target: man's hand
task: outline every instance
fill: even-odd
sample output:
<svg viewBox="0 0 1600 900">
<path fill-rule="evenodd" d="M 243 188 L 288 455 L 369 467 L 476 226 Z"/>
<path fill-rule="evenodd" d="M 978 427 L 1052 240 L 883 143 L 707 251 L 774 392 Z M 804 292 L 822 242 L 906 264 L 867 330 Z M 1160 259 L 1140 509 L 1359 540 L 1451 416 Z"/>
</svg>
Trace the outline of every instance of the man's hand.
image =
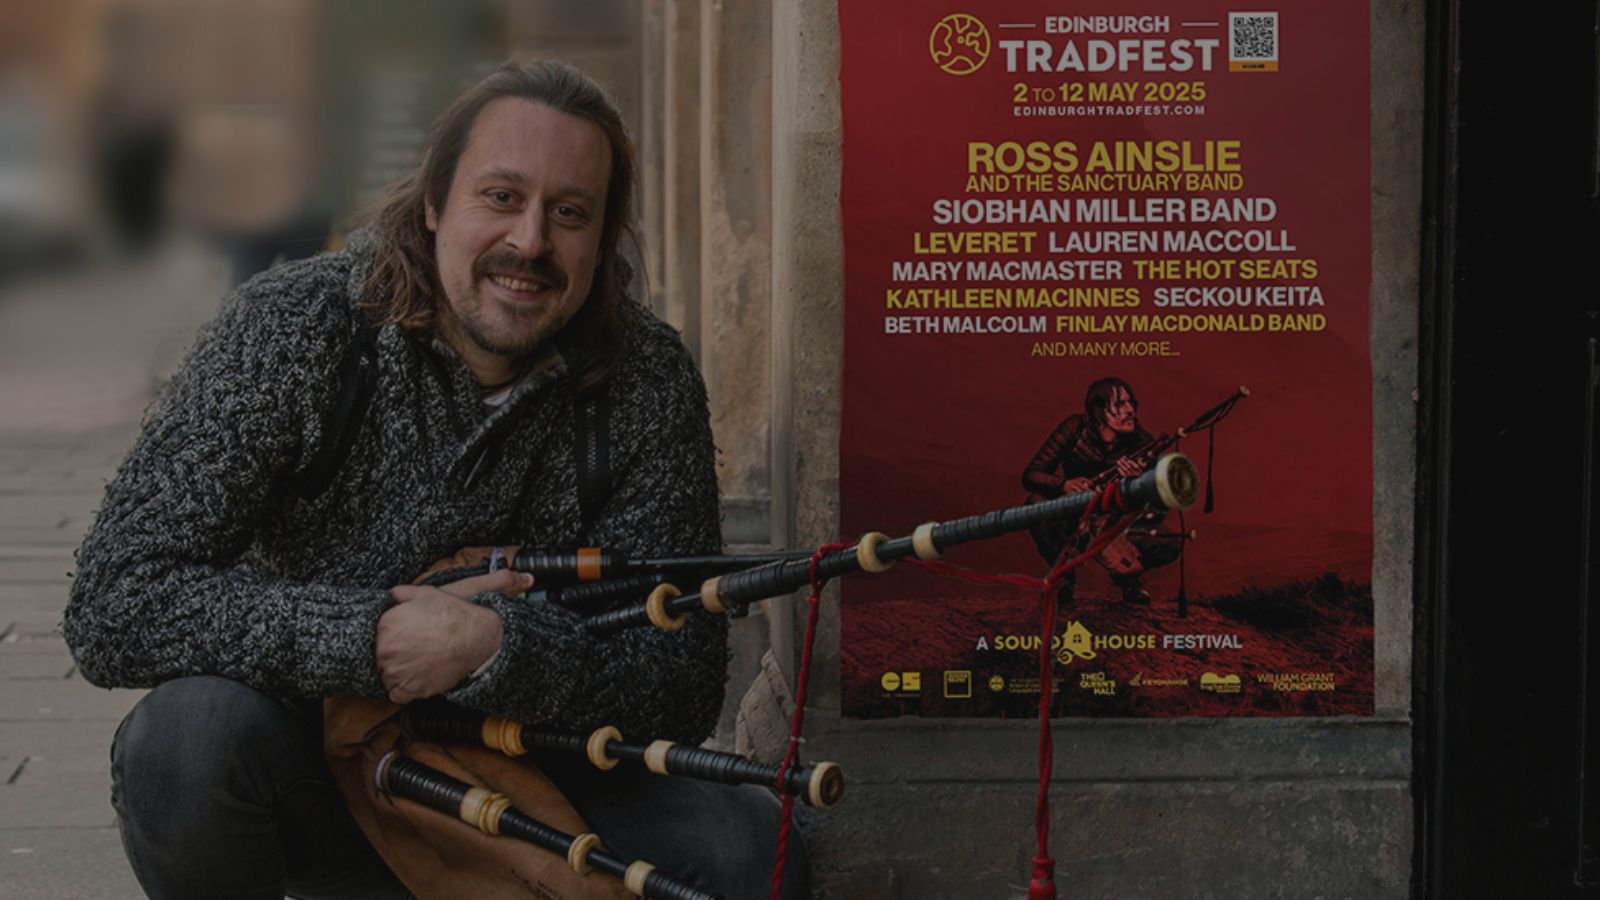
<svg viewBox="0 0 1600 900">
<path fill-rule="evenodd" d="M 1093 484 L 1090 478 L 1084 477 L 1079 477 L 1065 481 L 1062 485 L 1062 494 L 1068 494 L 1092 490 Z"/>
<path fill-rule="evenodd" d="M 379 675 L 391 701 L 400 704 L 443 693 L 455 687 L 499 649 L 503 626 L 496 611 L 470 603 L 470 598 L 486 591 L 518 595 L 533 585 L 533 576 L 504 570 L 465 579 L 437 588 L 402 584 L 390 590 L 395 603 L 379 618 L 376 634 L 376 662 Z"/>
<path fill-rule="evenodd" d="M 1129 478 L 1136 477 L 1142 473 L 1143 467 L 1138 463 L 1125 456 L 1117 458 L 1115 465 L 1118 472 L 1122 477 Z"/>
</svg>

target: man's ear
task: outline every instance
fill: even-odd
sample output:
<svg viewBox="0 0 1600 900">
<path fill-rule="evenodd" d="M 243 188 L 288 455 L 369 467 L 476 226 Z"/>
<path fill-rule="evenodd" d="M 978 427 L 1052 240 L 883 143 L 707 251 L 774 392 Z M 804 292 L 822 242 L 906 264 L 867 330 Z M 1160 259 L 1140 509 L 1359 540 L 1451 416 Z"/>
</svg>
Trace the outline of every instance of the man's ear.
<svg viewBox="0 0 1600 900">
<path fill-rule="evenodd" d="M 425 196 L 424 200 L 425 224 L 426 228 L 431 232 L 437 233 L 437 214 L 434 206 L 430 199 Z"/>
</svg>

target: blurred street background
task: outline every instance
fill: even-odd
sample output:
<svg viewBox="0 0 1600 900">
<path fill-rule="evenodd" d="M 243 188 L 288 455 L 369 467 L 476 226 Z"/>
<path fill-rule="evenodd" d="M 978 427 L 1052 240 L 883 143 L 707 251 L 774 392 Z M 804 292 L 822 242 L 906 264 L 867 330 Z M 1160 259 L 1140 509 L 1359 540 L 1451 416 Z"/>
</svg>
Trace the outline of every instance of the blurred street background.
<svg viewBox="0 0 1600 900">
<path fill-rule="evenodd" d="M 76 548 L 111 475 L 132 441 L 145 406 L 200 322 L 209 315 L 227 275 L 226 260 L 198 245 L 174 240 L 156 255 L 43 274 L 0 299 L 0 895 L 15 899 L 140 897 L 122 853 L 109 800 L 108 749 L 116 724 L 143 692 L 96 689 L 81 678 L 58 632 Z"/>
</svg>

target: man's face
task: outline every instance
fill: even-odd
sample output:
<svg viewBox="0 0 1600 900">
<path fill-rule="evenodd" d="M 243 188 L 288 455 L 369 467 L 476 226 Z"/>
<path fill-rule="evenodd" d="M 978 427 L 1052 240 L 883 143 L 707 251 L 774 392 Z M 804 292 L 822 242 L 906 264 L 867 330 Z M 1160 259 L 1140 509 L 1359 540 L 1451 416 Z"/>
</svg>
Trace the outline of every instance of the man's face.
<svg viewBox="0 0 1600 900">
<path fill-rule="evenodd" d="M 442 334 L 471 362 L 486 355 L 514 359 L 528 355 L 567 323 L 588 296 L 596 271 L 610 169 L 610 144 L 594 123 L 518 98 L 500 98 L 483 107 L 470 133 L 442 208 L 426 206 L 426 225 L 435 234 L 435 257 L 447 304 L 440 312 Z"/>
<path fill-rule="evenodd" d="M 1116 433 L 1123 434 L 1133 433 L 1137 427 L 1137 408 L 1127 390 L 1120 387 L 1113 388 L 1113 392 L 1106 405 L 1104 414 L 1106 426 Z"/>
</svg>

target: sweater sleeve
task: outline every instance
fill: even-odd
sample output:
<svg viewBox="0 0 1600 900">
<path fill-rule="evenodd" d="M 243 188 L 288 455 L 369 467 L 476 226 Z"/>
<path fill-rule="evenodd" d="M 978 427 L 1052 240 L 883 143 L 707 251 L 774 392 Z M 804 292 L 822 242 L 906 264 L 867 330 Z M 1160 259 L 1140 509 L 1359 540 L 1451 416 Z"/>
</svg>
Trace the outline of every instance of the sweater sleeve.
<svg viewBox="0 0 1600 900">
<path fill-rule="evenodd" d="M 141 434 L 110 484 L 94 524 L 80 549 L 62 630 L 85 678 L 100 686 L 146 687 L 180 676 L 208 674 L 230 677 L 272 694 L 311 696 L 342 692 L 381 693 L 371 653 L 375 623 L 387 600 L 387 592 L 287 583 L 242 563 L 283 475 L 292 469 L 321 423 L 314 411 L 326 388 L 310 389 L 324 373 L 311 371 L 332 326 L 308 320 L 309 311 L 250 294 L 249 284 L 224 303 L 145 420 Z"/>
<path fill-rule="evenodd" d="M 602 725 L 616 725 L 628 739 L 666 739 L 698 744 L 713 732 L 721 709 L 728 662 L 726 617 L 691 614 L 684 628 L 674 634 L 644 627 L 601 638 L 586 634 L 576 614 L 555 605 L 486 594 L 474 599 L 499 611 L 504 624 L 501 652 L 485 673 L 447 695 L 453 702 L 522 721 L 584 733 Z M 715 463 L 705 389 L 686 352 L 677 344 L 668 355 L 672 374 L 669 383 L 615 397 L 612 432 L 621 462 L 593 533 L 596 542 L 642 556 L 717 552 L 721 546 Z"/>
</svg>

